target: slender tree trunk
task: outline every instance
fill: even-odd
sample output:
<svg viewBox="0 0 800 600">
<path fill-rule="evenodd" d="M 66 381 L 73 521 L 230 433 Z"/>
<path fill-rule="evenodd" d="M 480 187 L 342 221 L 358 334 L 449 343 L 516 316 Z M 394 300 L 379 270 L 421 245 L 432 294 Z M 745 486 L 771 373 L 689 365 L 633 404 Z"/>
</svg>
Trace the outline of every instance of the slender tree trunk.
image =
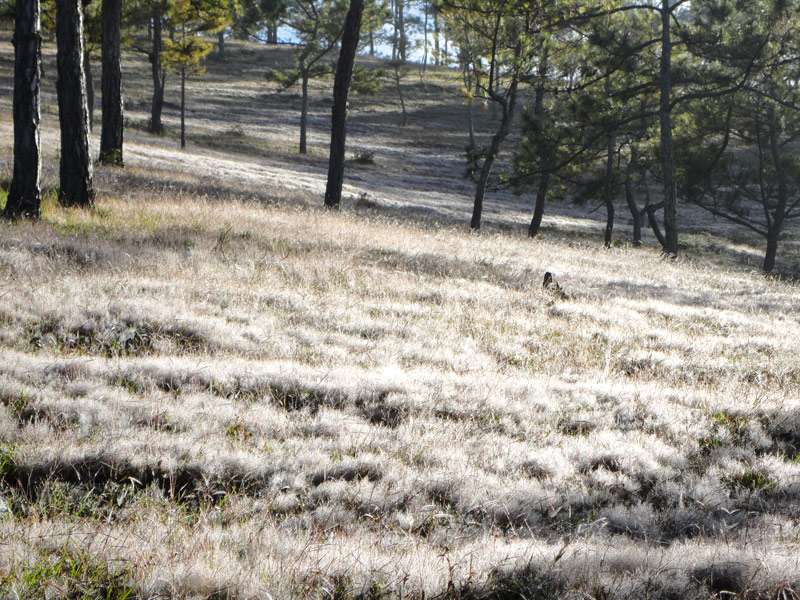
<svg viewBox="0 0 800 600">
<path fill-rule="evenodd" d="M 636 203 L 633 191 L 633 183 L 628 172 L 625 182 L 625 192 L 626 202 L 631 214 L 633 222 L 633 238 L 632 242 L 634 246 L 640 246 L 642 241 L 642 214 Z"/>
<path fill-rule="evenodd" d="M 429 4 L 428 0 L 423 0 L 424 17 L 423 26 L 423 57 L 422 70 L 425 74 L 428 64 L 429 30 L 428 26 L 429 20 Z"/>
<path fill-rule="evenodd" d="M 185 93 L 186 71 L 184 67 L 181 67 L 180 75 L 181 79 L 180 122 L 180 148 L 185 150 L 186 144 L 185 108 L 186 106 L 185 99 Z"/>
<path fill-rule="evenodd" d="M 771 273 L 775 266 L 779 242 L 783 231 L 789 198 L 789 184 L 783 156 L 779 145 L 778 132 L 779 126 L 775 112 L 774 107 L 770 106 L 768 110 L 768 127 L 769 133 L 770 155 L 777 181 L 777 201 L 773 210 L 771 222 L 768 226 L 767 246 L 763 268 L 766 273 Z M 768 213 L 770 208 L 767 204 L 765 207 Z"/>
<path fill-rule="evenodd" d="M 163 133 L 162 115 L 164 100 L 165 72 L 162 67 L 162 63 L 161 59 L 163 39 L 163 29 L 162 16 L 157 3 L 154 7 L 152 22 L 153 22 L 152 50 L 150 58 L 151 62 L 151 72 L 153 84 L 153 94 L 151 108 L 150 133 L 159 134 Z"/>
<path fill-rule="evenodd" d="M 399 36 L 397 4 L 396 3 L 400 0 L 391 0 L 392 24 L 393 29 L 392 40 L 392 50 L 391 57 L 392 61 L 396 61 L 398 58 L 399 40 Z"/>
<path fill-rule="evenodd" d="M 672 52 L 671 29 L 671 15 L 670 0 L 661 0 L 662 34 L 660 70 L 660 106 L 659 110 L 660 132 L 660 150 L 662 165 L 664 205 L 664 233 L 665 243 L 663 247 L 665 253 L 671 256 L 678 256 L 677 203 L 674 175 L 671 95 L 672 97 L 672 77 L 671 58 Z"/>
<path fill-rule="evenodd" d="M 123 166 L 123 134 L 124 130 L 121 61 L 121 30 L 122 0 L 103 0 L 102 14 L 103 26 L 102 55 L 102 125 L 99 161 L 104 164 Z"/>
<path fill-rule="evenodd" d="M 90 152 L 88 111 L 87 104 L 85 75 L 83 69 L 83 17 L 81 0 L 56 0 L 56 22 L 58 74 L 57 85 L 61 139 L 60 183 L 59 202 L 66 206 L 90 206 L 94 203 L 93 172 Z"/>
<path fill-rule="evenodd" d="M 401 116 L 402 114 L 401 127 L 407 127 L 407 115 L 405 102 L 401 82 L 400 64 L 396 62 L 394 64 L 394 77 L 396 89 L 401 107 Z"/>
<path fill-rule="evenodd" d="M 40 0 L 18 1 L 15 13 L 15 27 L 13 41 L 15 52 L 14 91 L 13 102 L 14 138 L 13 175 L 4 212 L 5 218 L 38 218 L 40 214 L 40 182 L 41 166 L 40 143 L 40 81 L 41 59 Z"/>
<path fill-rule="evenodd" d="M 514 72 L 505 98 L 502 104 L 503 112 L 499 128 L 492 138 L 489 147 L 485 153 L 484 160 L 476 187 L 472 216 L 470 226 L 472 230 L 477 231 L 481 228 L 482 213 L 487 184 L 495 161 L 501 145 L 510 132 L 511 125 L 515 114 L 519 81 L 519 72 Z M 522 42 L 518 41 L 515 48 L 514 60 L 515 66 L 519 59 L 522 51 Z"/>
<path fill-rule="evenodd" d="M 604 243 L 607 248 L 611 246 L 613 239 L 613 232 L 615 216 L 614 195 L 614 160 L 616 148 L 616 136 L 613 131 L 609 133 L 607 143 L 607 159 L 605 172 L 604 193 L 604 201 L 606 206 L 607 216 L 604 238 Z"/>
<path fill-rule="evenodd" d="M 94 121 L 95 95 L 93 75 L 92 73 L 90 53 L 87 49 L 84 53 L 84 70 L 86 79 L 87 97 L 87 104 L 89 115 L 89 121 L 90 131 L 93 131 Z"/>
<path fill-rule="evenodd" d="M 334 104 L 332 114 L 332 127 L 329 166 L 325 203 L 327 207 L 338 208 L 341 202 L 341 196 L 343 184 L 346 138 L 347 101 L 354 63 L 358 45 L 361 22 L 364 8 L 364 0 L 350 0 L 349 9 L 345 20 L 340 51 L 334 85 Z"/>
<path fill-rule="evenodd" d="M 217 35 L 218 53 L 219 59 L 223 59 L 225 55 L 225 35 L 224 30 L 220 30 Z"/>
<path fill-rule="evenodd" d="M 307 154 L 307 131 L 308 109 L 309 98 L 308 97 L 308 90 L 309 76 L 307 70 L 303 70 L 301 82 L 302 93 L 301 104 L 300 133 L 299 153 L 304 155 Z"/>
<path fill-rule="evenodd" d="M 375 57 L 375 44 L 374 31 L 370 29 L 369 34 L 369 53 L 370 57 Z"/>
<path fill-rule="evenodd" d="M 444 41 L 443 55 L 440 61 L 440 64 L 445 65 L 449 64 L 449 42 L 447 28 L 446 23 L 442 22 L 442 30 Z"/>
<path fill-rule="evenodd" d="M 441 64 L 440 51 L 440 24 L 438 11 L 434 5 L 433 9 L 434 31 L 434 62 L 435 66 L 439 66 Z"/>
<path fill-rule="evenodd" d="M 547 143 L 542 142 L 540 145 L 538 159 L 540 165 L 541 173 L 538 184 L 532 219 L 528 229 L 528 238 L 535 238 L 539 233 L 545 210 L 551 176 L 553 159 L 552 150 Z M 546 84 L 549 67 L 549 59 L 547 49 L 544 45 L 541 49 L 542 60 L 539 67 L 537 87 L 535 93 L 533 111 L 535 128 L 538 136 L 544 140 L 545 120 L 545 100 Z"/>
<path fill-rule="evenodd" d="M 398 8 L 398 23 L 400 31 L 399 48 L 399 57 L 401 61 L 406 62 L 407 60 L 407 35 L 405 27 L 405 0 L 396 0 Z"/>
<path fill-rule="evenodd" d="M 278 44 L 278 22 L 271 22 L 268 28 L 268 43 L 273 44 Z"/>
</svg>

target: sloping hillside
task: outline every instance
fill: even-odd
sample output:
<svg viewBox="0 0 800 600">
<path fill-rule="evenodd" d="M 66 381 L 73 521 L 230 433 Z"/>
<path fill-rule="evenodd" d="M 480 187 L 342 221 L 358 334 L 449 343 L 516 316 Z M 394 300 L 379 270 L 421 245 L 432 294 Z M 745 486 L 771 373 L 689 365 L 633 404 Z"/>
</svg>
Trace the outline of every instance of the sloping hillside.
<svg viewBox="0 0 800 600">
<path fill-rule="evenodd" d="M 129 131 L 125 170 L 98 169 L 99 206 L 89 213 L 63 210 L 48 195 L 42 223 L 0 225 L 0 593 L 21 598 L 84 593 L 93 596 L 195 597 L 706 598 L 722 590 L 789 599 L 800 589 L 800 359 L 800 319 L 797 284 L 766 279 L 758 273 L 759 249 L 743 236 L 737 244 L 711 234 L 688 235 L 686 257 L 665 262 L 654 248 L 601 250 L 595 214 L 558 206 L 542 239 L 532 243 L 516 231 L 526 218 L 523 201 L 496 193 L 488 232 L 468 236 L 462 223 L 470 198 L 458 157 L 458 141 L 438 135 L 423 100 L 443 92 L 419 85 L 417 124 L 403 131 L 394 124 L 389 95 L 371 99 L 354 118 L 354 149 L 374 139 L 377 165 L 351 165 L 351 199 L 340 214 L 318 210 L 325 166 L 321 148 L 303 163 L 290 155 L 294 131 L 285 100 L 271 95 L 248 45 L 233 50 L 232 67 L 212 64 L 208 82 L 194 81 L 191 95 L 208 95 L 190 117 L 190 150 L 180 153 L 172 140 Z M 130 57 L 131 120 L 144 119 L 145 66 Z M 45 115 L 46 183 L 52 187 L 57 157 L 56 119 Z M 543 272 L 555 271 L 567 297 L 542 290 Z M 10 156 L 8 119 L 3 118 L 0 157 Z M 442 73 L 442 89 L 452 92 L 454 120 L 459 104 L 454 82 Z M 9 45 L 2 45 L 3 86 L 8 87 Z M 366 190 L 374 203 L 354 202 Z M 325 148 L 322 124 L 314 141 Z"/>
</svg>

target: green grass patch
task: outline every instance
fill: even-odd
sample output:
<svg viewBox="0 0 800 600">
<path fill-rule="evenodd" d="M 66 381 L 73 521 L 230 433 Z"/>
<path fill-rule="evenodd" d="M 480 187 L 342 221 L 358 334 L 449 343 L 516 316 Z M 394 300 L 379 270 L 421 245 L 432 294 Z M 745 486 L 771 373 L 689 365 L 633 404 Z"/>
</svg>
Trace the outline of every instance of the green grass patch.
<svg viewBox="0 0 800 600">
<path fill-rule="evenodd" d="M 18 571 L 13 571 L 0 580 L 0 595 L 12 597 L 29 598 L 42 598 L 53 597 L 53 593 L 63 598 L 88 599 L 102 598 L 108 600 L 127 600 L 136 597 L 136 591 L 129 583 L 131 576 L 127 569 L 116 571 L 111 569 L 107 563 L 96 558 L 81 550 L 65 548 L 54 554 L 41 554 L 37 560 Z"/>
</svg>

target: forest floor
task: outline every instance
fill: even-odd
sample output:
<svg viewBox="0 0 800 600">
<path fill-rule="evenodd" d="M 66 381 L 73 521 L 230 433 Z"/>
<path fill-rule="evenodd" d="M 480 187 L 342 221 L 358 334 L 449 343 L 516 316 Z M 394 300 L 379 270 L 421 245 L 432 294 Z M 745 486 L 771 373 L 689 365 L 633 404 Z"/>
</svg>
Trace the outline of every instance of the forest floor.
<svg viewBox="0 0 800 600">
<path fill-rule="evenodd" d="M 298 98 L 265 82 L 264 70 L 288 60 L 288 50 L 231 43 L 226 61 L 210 60 L 208 74 L 189 85 L 189 149 L 177 149 L 175 87 L 169 86 L 165 137 L 145 134 L 149 88 L 146 62 L 132 54 L 125 61 L 128 119 L 124 169 L 97 168 L 98 207 L 82 213 L 55 204 L 58 144 L 52 47 L 47 46 L 43 123 L 45 204 L 40 223 L 0 223 L 0 596 L 363 598 L 707 598 L 729 592 L 747 597 L 793 598 L 800 589 L 800 294 L 791 279 L 766 279 L 760 274 L 761 242 L 684 207 L 684 253 L 677 261 L 663 260 L 650 237 L 643 248 L 629 247 L 623 218 L 616 246 L 602 250 L 602 215 L 591 208 L 554 204 L 540 240 L 524 238 L 529 200 L 497 189 L 487 201 L 486 228 L 479 236 L 467 234 L 471 185 L 462 177 L 466 114 L 455 74 L 440 69 L 406 76 L 410 124 L 402 128 L 391 91 L 352 101 L 350 149 L 374 152 L 374 164 L 349 163 L 344 210 L 334 213 L 319 209 L 325 178 L 327 83 L 315 85 L 310 156 L 295 156 Z M 10 170 L 11 45 L 0 43 L 0 172 L 6 184 Z M 782 271 L 798 272 L 798 232 L 791 232 L 782 248 Z M 541 289 L 542 274 L 555 271 L 568 297 L 551 296 Z M 478 131 L 491 130 L 488 111 Z"/>
</svg>

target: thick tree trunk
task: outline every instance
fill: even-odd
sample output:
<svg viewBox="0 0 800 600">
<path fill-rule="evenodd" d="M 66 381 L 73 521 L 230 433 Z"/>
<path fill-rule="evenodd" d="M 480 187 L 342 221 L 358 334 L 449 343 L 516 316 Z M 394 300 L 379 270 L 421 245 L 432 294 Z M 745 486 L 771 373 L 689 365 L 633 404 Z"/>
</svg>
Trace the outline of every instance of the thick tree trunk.
<svg viewBox="0 0 800 600">
<path fill-rule="evenodd" d="M 218 55 L 220 59 L 224 58 L 225 54 L 225 35 L 224 30 L 219 31 L 217 36 L 218 50 Z"/>
<path fill-rule="evenodd" d="M 278 22 L 274 22 L 269 24 L 268 29 L 268 44 L 278 44 Z"/>
<path fill-rule="evenodd" d="M 66 206 L 91 206 L 94 201 L 93 176 L 89 139 L 89 125 L 85 76 L 83 68 L 83 20 L 81 0 L 56 0 L 57 63 L 58 67 L 57 86 L 61 140 L 60 183 L 59 202 Z"/>
<path fill-rule="evenodd" d="M 307 154 L 307 135 L 308 105 L 309 101 L 308 94 L 308 88 L 309 76 L 307 71 L 302 72 L 301 87 L 302 91 L 301 104 L 300 133 L 299 154 Z"/>
<path fill-rule="evenodd" d="M 671 95 L 672 97 L 672 77 L 671 58 L 672 52 L 671 29 L 671 15 L 670 0 L 661 0 L 662 34 L 660 72 L 660 106 L 659 110 L 660 132 L 660 150 L 662 166 L 664 206 L 664 242 L 663 249 L 665 253 L 671 256 L 678 256 L 677 203 L 674 174 Z"/>
<path fill-rule="evenodd" d="M 89 121 L 90 131 L 93 131 L 94 121 L 94 113 L 95 95 L 93 75 L 91 67 L 91 63 L 90 52 L 86 51 L 84 53 L 84 70 L 86 79 L 87 99 L 87 104 L 89 115 Z"/>
<path fill-rule="evenodd" d="M 123 166 L 123 134 L 124 130 L 121 61 L 121 28 L 122 0 L 103 0 L 102 14 L 103 26 L 102 53 L 102 125 L 99 161 L 104 164 Z"/>
<path fill-rule="evenodd" d="M 181 149 L 185 149 L 186 145 L 185 109 L 185 93 L 186 71 L 182 66 L 180 74 L 181 79 L 180 116 L 180 145 Z"/>
<path fill-rule="evenodd" d="M 151 61 L 151 72 L 153 84 L 153 94 L 151 108 L 150 133 L 163 134 L 162 114 L 164 101 L 165 73 L 162 67 L 161 57 L 163 42 L 163 29 L 162 16 L 157 4 L 155 4 L 152 21 L 153 25 L 152 48 L 150 59 Z"/>
<path fill-rule="evenodd" d="M 364 6 L 364 0 L 350 0 L 349 9 L 345 20 L 340 51 L 334 85 L 334 104 L 332 114 L 332 127 L 329 166 L 325 203 L 327 207 L 338 208 L 341 202 L 341 196 L 343 183 L 346 139 L 346 124 L 348 95 L 359 38 L 360 29 Z"/>
<path fill-rule="evenodd" d="M 616 136 L 614 132 L 610 132 L 608 137 L 607 146 L 607 159 L 605 173 L 604 196 L 604 201 L 606 206 L 607 218 L 604 239 L 604 243 L 607 248 L 611 246 L 613 239 L 613 232 L 615 215 L 614 198 L 614 159 L 616 147 Z"/>
<path fill-rule="evenodd" d="M 40 143 L 40 78 L 41 56 L 40 13 L 40 0 L 17 2 L 13 42 L 15 49 L 14 93 L 13 100 L 14 141 L 13 174 L 4 212 L 5 218 L 38 218 L 40 213 L 40 182 L 41 166 Z"/>
</svg>

